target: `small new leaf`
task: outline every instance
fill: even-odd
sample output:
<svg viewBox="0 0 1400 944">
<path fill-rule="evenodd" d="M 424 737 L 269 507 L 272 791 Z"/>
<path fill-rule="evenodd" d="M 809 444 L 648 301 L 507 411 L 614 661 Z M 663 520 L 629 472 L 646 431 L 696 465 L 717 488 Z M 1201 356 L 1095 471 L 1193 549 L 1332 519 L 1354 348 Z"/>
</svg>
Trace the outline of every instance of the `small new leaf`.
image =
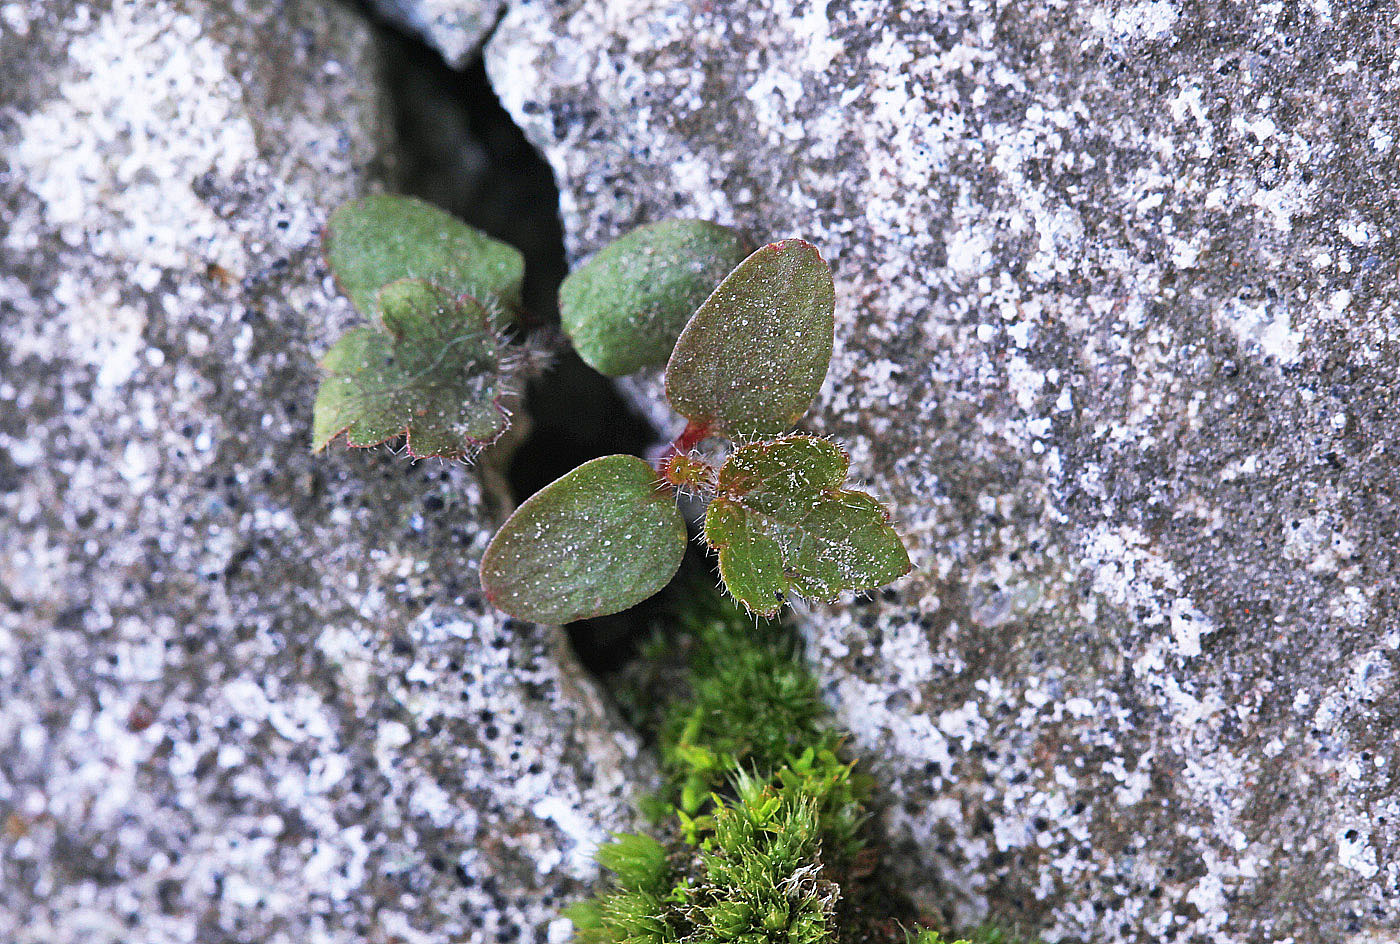
<svg viewBox="0 0 1400 944">
<path fill-rule="evenodd" d="M 743 237 L 728 227 L 696 220 L 671 220 L 639 227 L 606 247 L 565 279 L 558 292 L 562 327 L 585 362 L 607 376 L 621 376 L 649 367 L 664 365 L 688 320 L 726 275 L 745 257 Z"/>
<path fill-rule="evenodd" d="M 509 424 L 501 405 L 501 353 L 484 308 L 469 296 L 456 296 L 445 288 L 415 279 L 403 279 L 385 286 L 377 298 L 385 331 L 366 326 L 349 331 L 330 350 L 321 364 L 328 374 L 321 383 L 314 406 L 313 449 L 320 450 L 344 431 L 349 446 L 372 446 L 406 433 L 411 455 L 461 458 L 495 440 Z"/>
<path fill-rule="evenodd" d="M 660 489 L 657 474 L 647 462 L 633 456 L 615 455 L 589 461 L 539 491 L 519 507 L 496 534 L 481 560 L 481 582 L 491 602 L 506 613 L 532 622 L 560 624 L 621 611 L 659 592 L 679 568 L 687 540 L 685 525 L 670 489 Z"/>
<path fill-rule="evenodd" d="M 327 259 L 342 289 L 365 317 L 375 318 L 378 292 L 383 286 L 403 278 L 418 278 L 437 284 L 457 295 L 469 294 L 489 304 L 496 300 L 509 308 L 519 308 L 524 265 L 522 255 L 512 247 L 491 238 L 440 209 L 415 198 L 380 193 L 341 204 L 331 215 L 325 238 Z"/>
<path fill-rule="evenodd" d="M 834 332 L 834 288 L 831 271 L 815 247 L 801 239 L 789 239 L 760 248 L 734 269 L 699 308 L 678 339 L 666 369 L 666 393 L 677 412 L 693 422 L 735 439 L 749 440 L 778 435 L 792 427 L 808 410 L 826 375 L 832 351 Z"/>
<path fill-rule="evenodd" d="M 777 613 L 790 590 L 806 597 L 832 599 L 842 591 L 872 589 L 901 577 L 910 570 L 910 560 L 883 507 L 867 493 L 843 488 L 849 461 L 844 452 L 828 441 L 806 436 L 791 436 L 773 441 L 742 446 L 722 465 L 717 478 L 717 496 L 707 510 L 704 535 L 707 543 L 718 551 L 721 575 L 730 593 L 751 611 L 768 617 Z"/>
</svg>

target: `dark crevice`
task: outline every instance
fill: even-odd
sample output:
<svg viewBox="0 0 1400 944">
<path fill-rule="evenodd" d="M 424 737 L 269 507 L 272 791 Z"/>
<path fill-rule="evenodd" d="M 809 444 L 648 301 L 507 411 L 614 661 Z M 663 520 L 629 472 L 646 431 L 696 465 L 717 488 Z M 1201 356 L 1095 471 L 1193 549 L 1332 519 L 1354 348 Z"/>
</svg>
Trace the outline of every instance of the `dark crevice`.
<svg viewBox="0 0 1400 944">
<path fill-rule="evenodd" d="M 488 234 L 518 248 L 527 259 L 523 303 L 533 317 L 543 323 L 557 322 L 556 291 L 566 272 L 562 225 L 557 212 L 558 194 L 550 166 L 529 143 L 501 105 L 490 84 L 479 49 L 460 71 L 447 64 L 435 50 L 413 37 L 379 21 L 376 30 L 383 74 L 390 100 L 398 146 L 395 165 L 396 189 L 435 203 Z"/>
<path fill-rule="evenodd" d="M 525 257 L 524 305 L 538 331 L 551 332 L 558 321 L 557 289 L 567 271 L 557 191 L 551 168 L 505 111 L 491 86 L 480 50 L 459 70 L 419 39 L 376 16 L 364 0 L 345 0 L 372 23 L 382 58 L 381 68 L 392 108 L 398 148 L 394 163 L 394 189 L 432 202 L 494 237 L 515 246 Z M 588 368 L 565 344 L 548 371 L 528 384 L 525 398 L 532 429 L 511 460 L 507 478 L 518 501 L 589 459 L 615 453 L 642 455 L 657 437 L 653 428 L 626 404 L 610 381 Z M 656 606 L 644 604 L 623 613 L 565 627 L 581 661 L 592 673 L 608 673 L 631 658 Z"/>
</svg>

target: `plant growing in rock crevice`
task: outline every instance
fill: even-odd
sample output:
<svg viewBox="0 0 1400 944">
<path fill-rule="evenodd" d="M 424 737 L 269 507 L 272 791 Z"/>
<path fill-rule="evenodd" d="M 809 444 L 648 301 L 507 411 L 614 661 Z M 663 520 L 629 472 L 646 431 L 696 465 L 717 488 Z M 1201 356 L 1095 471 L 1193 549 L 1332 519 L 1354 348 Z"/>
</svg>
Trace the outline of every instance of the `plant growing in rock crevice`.
<svg viewBox="0 0 1400 944">
<path fill-rule="evenodd" d="M 702 538 L 716 552 L 723 585 L 750 614 L 775 615 L 790 594 L 822 598 L 879 587 L 911 569 L 904 545 L 875 498 L 845 486 L 849 461 L 838 445 L 794 430 L 824 383 L 833 347 L 835 290 L 830 270 L 814 246 L 794 238 L 747 253 L 737 233 L 712 224 L 676 221 L 641 228 L 606 248 L 564 282 L 560 294 L 563 327 L 585 360 L 607 375 L 665 365 L 665 396 L 688 424 L 657 467 L 635 456 L 607 456 L 587 462 L 530 497 L 502 526 L 480 562 L 483 587 L 499 608 L 520 617 L 551 624 L 615 612 L 649 597 L 672 578 L 689 538 L 676 498 L 681 492 L 706 501 Z M 580 944 L 943 944 L 934 930 L 904 931 L 897 919 L 911 919 L 912 909 L 875 876 L 865 828 L 870 781 L 840 757 L 840 734 L 829 725 L 815 684 L 784 631 L 756 635 L 737 609 L 705 612 L 708 587 L 687 595 L 693 646 L 688 695 L 672 702 L 658 728 L 665 785 L 651 808 L 665 808 L 666 837 L 621 836 L 598 853 L 614 877 L 611 887 L 571 911 Z M 314 447 L 320 450 L 342 434 L 350 445 L 370 446 L 404 435 L 412 455 L 467 459 L 501 435 L 510 422 L 503 401 L 526 366 L 516 328 L 523 265 L 518 253 L 420 201 L 380 195 L 337 209 L 326 232 L 327 256 L 342 289 L 374 324 L 349 330 L 328 352 L 314 415 Z"/>
<path fill-rule="evenodd" d="M 481 559 L 481 583 L 492 602 L 507 613 L 538 622 L 561 623 L 620 611 L 654 594 L 672 578 L 683 556 L 688 530 L 675 500 L 681 490 L 707 501 L 703 539 L 718 555 L 720 576 L 731 594 L 751 613 L 774 616 L 790 595 L 830 599 L 842 592 L 873 589 L 908 573 L 910 560 L 884 509 L 869 495 L 844 487 L 849 460 L 832 442 L 790 431 L 810 407 L 826 376 L 833 346 L 834 288 L 830 269 L 814 246 L 797 238 L 769 244 L 746 256 L 742 237 L 726 227 L 695 221 L 669 221 L 639 228 L 604 249 L 566 279 L 559 292 L 562 324 L 584 360 L 611 376 L 665 363 L 666 397 L 688 424 L 659 469 L 635 456 L 607 456 L 584 464 L 533 495 L 504 524 Z M 360 311 L 378 323 L 349 331 L 329 351 L 315 407 L 313 441 L 318 450 L 343 434 L 350 445 L 368 447 L 404 434 L 414 457 L 468 458 L 500 436 L 510 423 L 504 400 L 524 365 L 521 348 L 507 337 L 519 305 L 523 263 L 519 254 L 425 203 L 402 197 L 376 195 L 338 208 L 327 227 L 326 253 L 339 284 Z"/>
<path fill-rule="evenodd" d="M 733 269 L 697 309 L 677 338 L 665 369 L 665 395 L 688 424 L 657 472 L 635 456 L 598 458 L 561 478 L 524 503 L 500 530 L 481 561 L 482 582 L 490 599 L 507 613 L 542 622 L 562 622 L 620 611 L 655 593 L 673 577 L 685 549 L 685 525 L 673 497 L 681 489 L 708 501 L 703 540 L 718 553 L 721 578 L 729 592 L 753 614 L 776 615 L 790 593 L 827 599 L 847 590 L 873 589 L 909 572 L 908 556 L 884 509 L 870 496 L 843 487 L 849 460 L 834 443 L 788 431 L 806 412 L 824 380 L 830 360 L 834 327 L 834 288 L 829 268 L 813 245 L 792 238 L 760 248 Z M 721 462 L 713 463 L 695 448 L 720 438 L 734 445 Z M 591 324 L 628 314 L 602 307 Z"/>
</svg>

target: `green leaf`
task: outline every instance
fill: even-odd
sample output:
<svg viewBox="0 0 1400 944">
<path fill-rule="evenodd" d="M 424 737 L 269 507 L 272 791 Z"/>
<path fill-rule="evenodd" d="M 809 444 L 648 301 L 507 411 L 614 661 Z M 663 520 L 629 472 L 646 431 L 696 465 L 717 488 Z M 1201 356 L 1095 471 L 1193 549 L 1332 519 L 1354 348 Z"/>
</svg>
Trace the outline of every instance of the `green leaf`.
<svg viewBox="0 0 1400 944">
<path fill-rule="evenodd" d="M 804 415 L 825 378 L 834 342 L 834 286 L 830 270 L 814 246 L 800 239 L 790 239 L 762 247 L 741 263 L 701 306 L 679 337 L 666 369 L 666 392 L 675 409 L 688 419 L 732 438 L 753 439 L 784 433 Z"/>
<path fill-rule="evenodd" d="M 905 575 L 911 567 L 907 553 L 882 506 L 866 493 L 842 488 L 848 469 L 848 457 L 832 443 L 806 435 L 739 447 L 718 471 L 717 496 L 706 511 L 705 540 L 718 551 L 721 575 L 729 592 L 752 612 L 767 616 L 777 614 L 788 592 L 829 600 L 843 591 L 873 589 Z"/>
<path fill-rule="evenodd" d="M 327 260 L 341 287 L 361 313 L 370 318 L 377 316 L 377 294 L 383 286 L 403 278 L 418 278 L 437 284 L 457 295 L 470 294 L 487 304 L 497 301 L 512 309 L 519 307 L 524 265 L 522 255 L 512 247 L 491 238 L 440 209 L 415 198 L 384 194 L 362 197 L 339 206 L 331 215 L 325 238 Z"/>
<path fill-rule="evenodd" d="M 561 283 L 559 299 L 562 326 L 585 362 L 607 376 L 618 376 L 665 364 L 686 322 L 727 274 L 745 257 L 745 244 L 739 233 L 727 227 L 703 221 L 671 220 L 639 227 L 601 250 Z"/>
<path fill-rule="evenodd" d="M 501 405 L 501 353 L 484 308 L 469 296 L 455 296 L 444 288 L 416 279 L 403 279 L 385 286 L 377 297 L 385 330 L 363 327 L 350 330 L 331 349 L 321 363 L 328 374 L 321 383 L 314 406 L 313 449 L 320 450 L 344 431 L 349 446 L 372 446 L 407 432 L 409 452 L 415 456 L 464 457 L 496 439 L 509 424 Z"/>
<path fill-rule="evenodd" d="M 686 546 L 687 532 L 672 491 L 663 488 L 650 464 L 633 456 L 615 455 L 592 460 L 545 487 L 521 505 L 496 534 L 481 560 L 481 582 L 491 602 L 508 614 L 534 622 L 559 624 L 621 611 L 660 591 L 678 569 Z"/>
</svg>

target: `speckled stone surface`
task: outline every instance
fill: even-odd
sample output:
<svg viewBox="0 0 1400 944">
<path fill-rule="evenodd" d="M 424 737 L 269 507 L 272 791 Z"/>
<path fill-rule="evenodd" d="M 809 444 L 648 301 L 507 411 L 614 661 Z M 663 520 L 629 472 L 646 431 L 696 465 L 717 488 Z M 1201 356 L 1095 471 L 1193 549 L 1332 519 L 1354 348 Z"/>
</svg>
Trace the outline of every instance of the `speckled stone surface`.
<svg viewBox="0 0 1400 944">
<path fill-rule="evenodd" d="M 806 627 L 831 699 L 888 792 L 893 867 L 926 904 L 965 922 L 991 916 L 1054 940 L 1212 942 L 1395 940 L 1400 923 L 1400 621 L 1396 621 L 1400 327 L 1397 21 L 1393 7 L 1348 0 L 1245 4 L 831 0 L 771 4 L 520 2 L 488 46 L 488 66 L 506 105 L 555 165 L 575 259 L 639 223 L 684 214 L 737 224 L 766 239 L 805 234 L 828 254 L 839 285 L 837 355 L 810 427 L 850 444 L 856 474 L 893 503 L 919 571 L 872 602 L 811 610 Z"/>
<path fill-rule="evenodd" d="M 447 63 L 455 68 L 462 68 L 479 48 L 508 6 L 507 0 L 368 0 L 373 9 L 388 20 L 418 36 L 439 52 Z"/>
<path fill-rule="evenodd" d="M 374 185 L 387 137 L 366 30 L 335 3 L 189 0 L 0 2 L 0 940 L 22 944 L 530 942 L 559 937 L 558 909 L 594 876 L 590 848 L 628 820 L 627 777 L 640 766 L 553 631 L 508 622 L 480 602 L 474 568 L 494 518 L 490 496 L 469 468 L 337 447 L 315 458 L 307 450 L 317 357 L 357 317 L 337 294 L 319 256 L 319 230 L 331 206 Z"/>
</svg>

